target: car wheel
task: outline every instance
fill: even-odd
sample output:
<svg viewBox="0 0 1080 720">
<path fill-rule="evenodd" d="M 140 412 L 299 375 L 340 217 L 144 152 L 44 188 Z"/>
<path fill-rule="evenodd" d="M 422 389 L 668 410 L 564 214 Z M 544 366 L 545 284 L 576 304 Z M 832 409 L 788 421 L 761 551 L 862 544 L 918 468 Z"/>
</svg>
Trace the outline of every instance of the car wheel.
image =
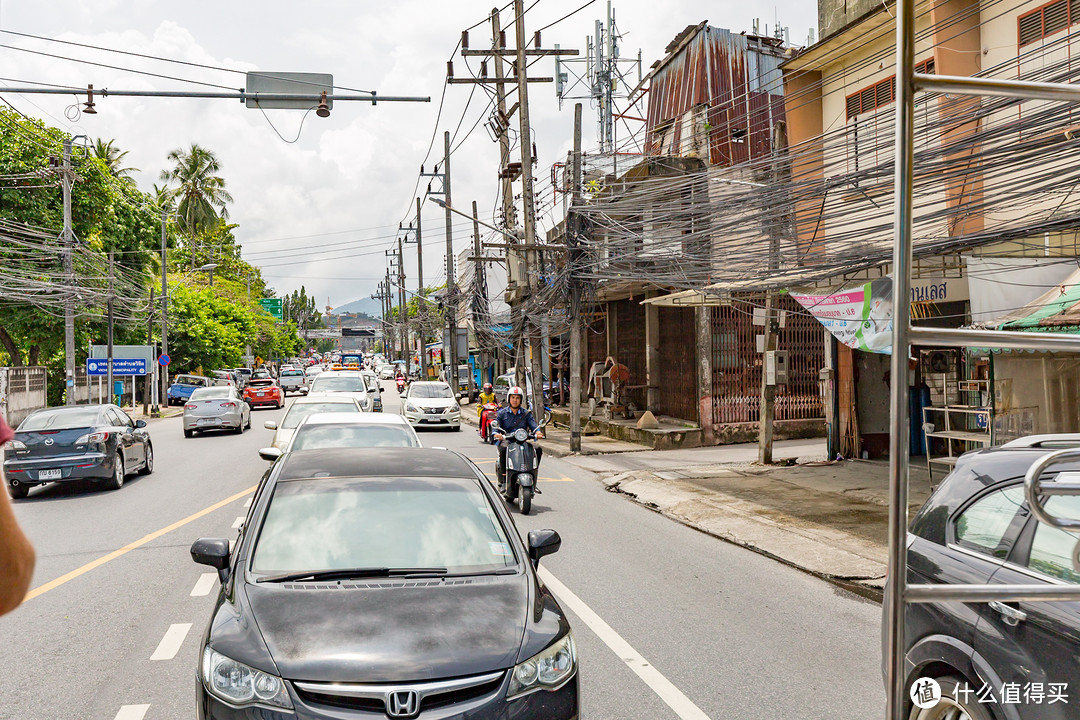
<svg viewBox="0 0 1080 720">
<path fill-rule="evenodd" d="M 457 426 L 452 428 L 452 430 L 456 432 L 460 432 L 461 428 L 461 424 Z"/>
<path fill-rule="evenodd" d="M 150 475 L 153 471 L 153 462 L 154 464 L 153 447 L 149 442 L 146 446 L 146 460 L 143 468 L 138 472 L 142 475 Z"/>
<path fill-rule="evenodd" d="M 8 485 L 8 490 L 9 496 L 13 499 L 21 499 L 26 498 L 31 486 L 21 483 L 17 486 Z"/>
<path fill-rule="evenodd" d="M 236 434 L 242 434 L 244 431 L 244 425 L 242 421 L 241 419 L 241 421 L 237 427 L 233 429 L 233 433 Z"/>
<path fill-rule="evenodd" d="M 531 510 L 531 505 L 533 494 L 533 489 L 530 487 L 522 488 L 520 503 L 521 513 L 524 515 L 528 515 Z"/>
<path fill-rule="evenodd" d="M 250 412 L 249 413 L 246 424 L 244 425 L 245 429 L 250 429 L 252 426 Z"/>
<path fill-rule="evenodd" d="M 124 462 L 122 456 L 118 454 L 114 461 L 114 472 L 112 477 L 107 483 L 106 487 L 114 490 L 118 490 L 123 486 L 125 475 L 125 471 Z"/>
<path fill-rule="evenodd" d="M 194 432 L 193 430 L 185 429 L 184 432 L 184 437 L 189 438 L 193 437 Z"/>
<path fill-rule="evenodd" d="M 972 720 L 993 720 L 992 716 L 986 711 L 982 703 L 978 702 L 974 697 L 976 693 L 972 692 L 971 698 L 961 699 L 962 693 L 956 693 L 957 688 L 961 686 L 971 687 L 970 683 L 958 677 L 952 676 L 936 678 L 941 690 L 941 699 L 935 706 L 928 708 L 913 707 L 909 716 L 910 720 L 951 720 L 955 719 Z"/>
</svg>

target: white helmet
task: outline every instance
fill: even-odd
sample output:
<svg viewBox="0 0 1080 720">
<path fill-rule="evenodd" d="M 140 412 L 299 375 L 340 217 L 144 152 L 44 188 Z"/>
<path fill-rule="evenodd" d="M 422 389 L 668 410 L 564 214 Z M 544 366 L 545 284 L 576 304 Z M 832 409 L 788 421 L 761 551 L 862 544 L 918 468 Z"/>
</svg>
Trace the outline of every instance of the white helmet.
<svg viewBox="0 0 1080 720">
<path fill-rule="evenodd" d="M 520 386 L 512 386 L 509 390 L 507 394 L 507 399 L 509 402 L 509 398 L 514 395 L 518 395 L 524 402 L 524 393 Z"/>
</svg>

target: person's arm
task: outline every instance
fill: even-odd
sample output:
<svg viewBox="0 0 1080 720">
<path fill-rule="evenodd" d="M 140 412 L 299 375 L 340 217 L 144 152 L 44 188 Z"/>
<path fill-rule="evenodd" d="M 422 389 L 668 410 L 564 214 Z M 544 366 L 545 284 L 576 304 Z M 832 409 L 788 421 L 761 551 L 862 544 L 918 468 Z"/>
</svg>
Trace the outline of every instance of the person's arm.
<svg viewBox="0 0 1080 720">
<path fill-rule="evenodd" d="M 12 507 L 6 491 L 0 491 L 0 616 L 15 609 L 24 599 L 32 578 L 35 561 L 35 554 L 32 546 L 16 521 Z"/>
</svg>

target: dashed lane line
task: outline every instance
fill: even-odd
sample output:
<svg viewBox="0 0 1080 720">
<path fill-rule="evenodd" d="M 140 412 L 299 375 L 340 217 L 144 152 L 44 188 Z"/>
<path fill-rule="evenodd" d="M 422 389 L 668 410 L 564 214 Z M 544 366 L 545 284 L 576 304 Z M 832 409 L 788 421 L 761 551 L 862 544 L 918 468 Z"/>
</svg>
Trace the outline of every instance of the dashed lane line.
<svg viewBox="0 0 1080 720">
<path fill-rule="evenodd" d="M 232 529 L 238 529 L 244 524 L 245 520 L 245 516 L 238 516 L 234 521 L 232 525 Z"/>
<path fill-rule="evenodd" d="M 250 497 L 248 497 L 244 504 L 244 508 L 250 508 L 253 499 L 254 498 Z"/>
<path fill-rule="evenodd" d="M 150 706 L 149 704 L 142 704 L 140 705 L 123 705 L 113 720 L 143 720 Z"/>
<path fill-rule="evenodd" d="M 241 498 L 254 492 L 257 486 L 252 486 L 246 489 L 152 533 L 92 561 L 51 581 L 30 590 L 25 597 L 23 603 L 29 601 L 105 564 L 196 520 Z"/>
<path fill-rule="evenodd" d="M 214 586 L 218 578 L 217 572 L 206 573 L 201 574 L 199 579 L 190 593 L 190 597 L 198 597 L 208 595 Z"/>
<path fill-rule="evenodd" d="M 150 658 L 151 661 L 171 660 L 175 657 L 187 636 L 192 626 L 192 623 L 182 623 L 171 625 L 160 642 L 157 648 Z"/>
<path fill-rule="evenodd" d="M 585 603 L 549 572 L 546 568 L 540 567 L 538 573 L 541 579 L 559 599 L 563 605 L 573 612 L 655 693 L 683 720 L 710 720 L 709 717 L 615 631 Z"/>
</svg>

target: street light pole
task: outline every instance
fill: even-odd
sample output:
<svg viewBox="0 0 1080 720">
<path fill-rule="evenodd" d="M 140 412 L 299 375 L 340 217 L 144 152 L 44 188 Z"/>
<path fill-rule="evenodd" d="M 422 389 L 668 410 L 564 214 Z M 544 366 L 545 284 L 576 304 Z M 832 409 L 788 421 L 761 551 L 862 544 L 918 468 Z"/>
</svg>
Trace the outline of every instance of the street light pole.
<svg viewBox="0 0 1080 720">
<path fill-rule="evenodd" d="M 74 297 L 75 289 L 73 259 L 72 192 L 73 173 L 71 163 L 72 139 L 66 138 L 63 143 L 62 187 L 63 199 L 63 222 L 64 270 L 68 287 L 64 302 L 65 336 L 65 405 L 73 405 L 75 401 L 75 353 L 74 320 Z"/>
</svg>

